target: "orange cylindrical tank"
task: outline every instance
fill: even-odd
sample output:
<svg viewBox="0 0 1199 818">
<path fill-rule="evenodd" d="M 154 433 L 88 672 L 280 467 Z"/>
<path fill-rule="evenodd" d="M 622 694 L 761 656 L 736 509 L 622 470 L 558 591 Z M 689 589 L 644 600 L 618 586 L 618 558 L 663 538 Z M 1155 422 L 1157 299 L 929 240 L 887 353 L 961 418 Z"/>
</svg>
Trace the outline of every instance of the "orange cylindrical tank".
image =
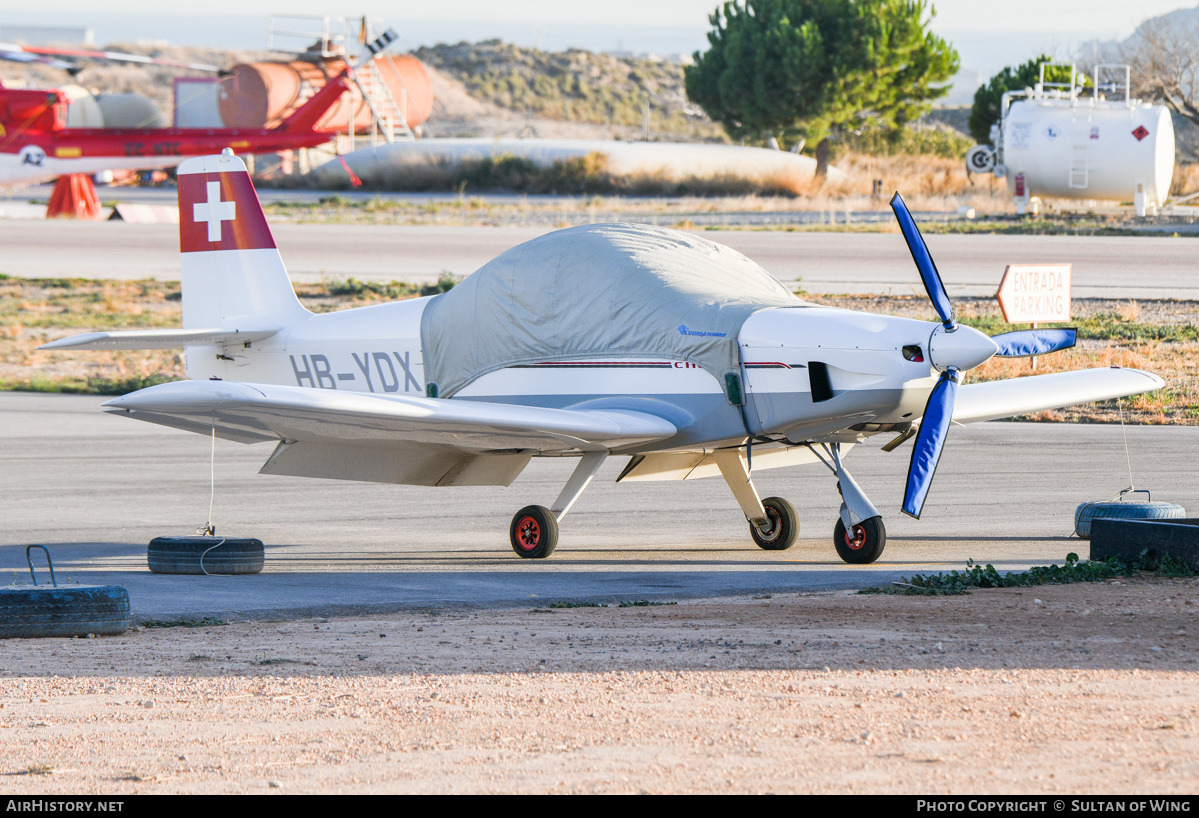
<svg viewBox="0 0 1199 818">
<path fill-rule="evenodd" d="M 330 60 L 322 63 L 302 62 L 237 64 L 221 83 L 218 104 L 224 126 L 232 128 L 275 127 L 346 66 L 343 60 Z M 383 55 L 375 60 L 375 72 L 382 77 L 397 107 L 403 113 L 409 129 L 423 124 L 433 109 L 432 83 L 422 63 L 410 55 Z M 360 132 L 369 129 L 371 114 L 357 86 L 352 84 L 349 92 L 318 124 L 318 129 L 348 133 L 350 122 Z M 370 81 L 364 71 L 360 76 L 365 86 Z"/>
</svg>

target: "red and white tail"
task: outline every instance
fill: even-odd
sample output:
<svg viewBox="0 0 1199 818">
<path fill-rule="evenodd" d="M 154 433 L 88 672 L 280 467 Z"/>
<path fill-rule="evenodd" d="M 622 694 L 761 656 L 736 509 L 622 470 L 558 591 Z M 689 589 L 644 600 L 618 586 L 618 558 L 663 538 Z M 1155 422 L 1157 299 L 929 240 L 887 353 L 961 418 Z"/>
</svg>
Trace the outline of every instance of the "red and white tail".
<svg viewBox="0 0 1199 818">
<path fill-rule="evenodd" d="M 279 329 L 307 314 L 295 295 L 249 175 L 243 162 L 228 150 L 221 155 L 198 157 L 184 161 L 177 170 L 183 309 L 184 329 L 226 328 L 247 331 Z"/>
</svg>

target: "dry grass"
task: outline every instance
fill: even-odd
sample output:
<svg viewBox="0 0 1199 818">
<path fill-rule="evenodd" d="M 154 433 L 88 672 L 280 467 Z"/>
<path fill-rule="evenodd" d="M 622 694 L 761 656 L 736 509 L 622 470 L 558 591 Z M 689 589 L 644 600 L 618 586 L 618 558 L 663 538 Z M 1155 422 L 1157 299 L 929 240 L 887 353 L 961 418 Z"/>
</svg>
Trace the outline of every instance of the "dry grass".
<svg viewBox="0 0 1199 818">
<path fill-rule="evenodd" d="M 872 157 L 848 154 L 838 164 L 851 175 L 845 181 L 821 185 L 809 179 L 778 177 L 752 181 L 740 178 L 674 179 L 649 177 L 608 179 L 604 193 L 584 197 L 534 198 L 512 203 L 471 195 L 489 184 L 487 178 L 469 180 L 457 199 L 418 200 L 397 198 L 352 199 L 333 194 L 313 203 L 277 203 L 266 206 L 270 219 L 310 222 L 503 226 L 538 224 L 558 226 L 607 221 L 651 221 L 663 225 L 662 217 L 677 216 L 674 226 L 694 229 L 699 220 L 688 221 L 697 214 L 719 218 L 720 227 L 759 226 L 820 230 L 819 225 L 800 226 L 785 219 L 788 213 L 825 213 L 829 224 L 857 223 L 854 213 L 887 211 L 890 195 L 899 190 L 912 211 L 955 211 L 961 207 L 974 208 L 978 214 L 1007 214 L 1015 211 L 1002 184 L 991 184 L 992 176 L 967 179 L 963 162 L 937 157 Z M 603 178 L 605 170 L 594 163 L 579 163 L 578 167 L 562 168 L 557 176 L 547 171 L 538 182 L 574 192 L 587 189 L 587 181 Z M 504 168 L 492 164 L 487 171 L 513 174 L 519 179 L 527 169 L 513 164 Z M 870 231 L 897 232 L 892 218 L 869 224 Z M 407 183 L 414 188 L 432 184 L 433 177 L 414 175 Z M 777 221 L 758 225 L 752 214 L 771 214 Z M 882 180 L 882 195 L 872 196 L 873 179 Z M 442 182 L 450 178 L 448 170 L 431 167 L 430 173 L 437 171 Z M 652 198 L 654 192 L 668 191 L 673 198 Z M 763 187 L 775 191 L 773 195 L 762 194 Z"/>
<path fill-rule="evenodd" d="M 65 279 L 30 279 L 0 278 L 0 388 L 42 391 L 118 391 L 123 384 L 135 389 L 152 383 L 185 377 L 182 351 L 168 350 L 124 351 L 38 351 L 36 347 L 59 338 L 92 331 L 141 328 L 170 328 L 182 326 L 182 309 L 178 282 Z M 329 295 L 337 283 L 296 285 L 297 293 L 311 311 L 324 312 L 385 300 L 385 296 L 369 291 Z"/>
<path fill-rule="evenodd" d="M 1170 189 L 1170 195 L 1174 197 L 1184 196 L 1199 192 L 1199 163 L 1176 162 Z"/>
</svg>

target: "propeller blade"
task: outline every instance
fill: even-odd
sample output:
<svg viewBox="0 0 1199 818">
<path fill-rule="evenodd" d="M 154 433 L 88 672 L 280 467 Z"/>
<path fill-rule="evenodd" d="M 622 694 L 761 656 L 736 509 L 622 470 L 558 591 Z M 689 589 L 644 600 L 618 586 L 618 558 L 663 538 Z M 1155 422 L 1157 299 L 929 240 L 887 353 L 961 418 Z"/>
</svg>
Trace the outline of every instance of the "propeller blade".
<svg viewBox="0 0 1199 818">
<path fill-rule="evenodd" d="M 919 518 L 939 460 L 951 421 L 958 383 L 958 372 L 949 368 L 942 375 L 930 394 L 913 447 L 902 511 L 912 517 Z"/>
<path fill-rule="evenodd" d="M 921 234 L 900 195 L 896 192 L 890 203 L 922 279 L 929 297 L 944 326 L 950 330 L 956 328 L 956 316 L 936 267 Z"/>
<path fill-rule="evenodd" d="M 1073 328 L 1039 329 L 1016 331 L 992 336 L 992 340 L 999 346 L 998 357 L 1027 357 L 1041 355 L 1075 346 L 1077 338 L 1077 330 Z"/>
</svg>

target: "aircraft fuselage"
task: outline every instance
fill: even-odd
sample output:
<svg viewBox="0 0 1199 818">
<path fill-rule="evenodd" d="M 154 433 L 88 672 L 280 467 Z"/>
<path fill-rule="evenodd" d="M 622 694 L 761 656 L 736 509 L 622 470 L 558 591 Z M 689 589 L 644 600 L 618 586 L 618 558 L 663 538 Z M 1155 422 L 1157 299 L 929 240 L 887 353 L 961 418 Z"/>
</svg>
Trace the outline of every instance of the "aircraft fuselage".
<svg viewBox="0 0 1199 818">
<path fill-rule="evenodd" d="M 739 336 L 745 405 L 735 405 L 715 377 L 695 362 L 638 357 L 537 361 L 485 372 L 451 398 L 554 408 L 635 408 L 665 417 L 679 428 L 679 435 L 654 448 L 665 449 L 759 435 L 793 443 L 835 435 L 846 442 L 905 427 L 919 414 L 936 379 L 927 356 L 928 340 L 938 324 L 815 306 L 761 311 L 746 321 Z M 277 335 L 236 350 L 225 347 L 190 347 L 187 352 L 187 376 L 362 393 L 425 396 L 426 384 L 420 334 L 421 315 L 430 298 L 416 299 L 303 317 Z"/>
</svg>

